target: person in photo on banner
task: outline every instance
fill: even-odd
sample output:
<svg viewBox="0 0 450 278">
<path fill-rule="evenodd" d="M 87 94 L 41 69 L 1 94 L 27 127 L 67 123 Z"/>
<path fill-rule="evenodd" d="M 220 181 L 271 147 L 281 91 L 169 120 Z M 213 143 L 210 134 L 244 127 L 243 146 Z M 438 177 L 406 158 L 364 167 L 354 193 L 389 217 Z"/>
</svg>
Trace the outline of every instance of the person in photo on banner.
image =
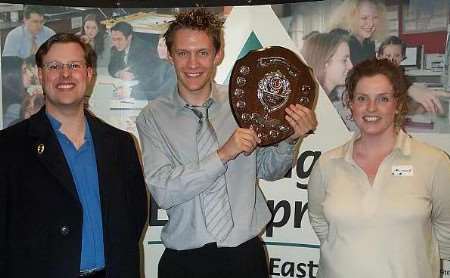
<svg viewBox="0 0 450 278">
<path fill-rule="evenodd" d="M 345 32 L 350 35 L 348 43 L 350 48 L 350 58 L 353 65 L 355 65 L 367 59 L 374 58 L 376 57 L 375 46 L 375 40 L 380 41 L 383 39 L 386 31 L 387 25 L 385 17 L 385 6 L 380 0 L 344 0 L 341 5 L 337 7 L 331 15 L 330 24 L 330 28 L 331 32 Z"/>
<path fill-rule="evenodd" d="M 2 56 L 16 56 L 24 59 L 35 54 L 40 45 L 53 35 L 56 33 L 53 30 L 43 25 L 45 24 L 44 12 L 40 6 L 30 5 L 25 7 L 23 13 L 23 24 L 15 28 L 8 33 L 5 40 Z"/>
<path fill-rule="evenodd" d="M 104 25 L 101 24 L 96 14 L 88 14 L 84 17 L 82 26 L 80 31 L 76 33 L 84 42 L 89 44 L 93 48 L 96 53 L 97 57 L 97 67 L 104 66 L 106 67 L 109 63 L 111 46 L 111 39 L 106 33 Z"/>
<path fill-rule="evenodd" d="M 20 116 L 20 120 L 27 119 L 39 111 L 45 103 L 45 99 L 43 93 L 42 87 L 39 83 L 38 72 L 38 68 L 34 56 L 31 56 L 24 60 L 24 69 L 27 74 L 28 78 L 27 79 L 28 85 L 25 85 L 26 93 L 24 97 L 21 105 Z"/>
<path fill-rule="evenodd" d="M 341 146 L 322 154 L 312 171 L 308 186 L 308 207 L 310 222 L 321 243 L 318 278 L 326 278 L 363 277 L 368 278 L 407 278 L 440 277 L 440 259 L 450 260 L 450 160 L 448 154 L 439 149 L 418 141 L 401 129 L 407 110 L 407 81 L 400 68 L 386 59 L 369 59 L 357 65 L 350 71 L 346 81 L 346 88 L 348 92 L 348 103 L 354 120 L 359 129 L 350 141 Z"/>
<path fill-rule="evenodd" d="M 31 83 L 31 79 L 26 70 L 25 64 L 22 58 L 14 56 L 9 56 L 7 57 L 3 57 L 1 62 L 2 84 L 2 95 L 3 127 L 7 127 L 15 123 L 20 120 L 20 115 L 21 105 L 26 93 L 26 86 Z"/>
<path fill-rule="evenodd" d="M 41 45 L 36 54 L 39 79 L 43 89 L 45 106 L 37 113 L 17 124 L 0 131 L 0 240 L 0 277 L 17 278 L 29 277 L 56 278 L 66 277 L 123 278 L 140 277 L 140 239 L 147 217 L 147 195 L 144 178 L 133 136 L 106 124 L 84 108 L 84 97 L 95 74 L 95 52 L 77 36 L 73 34 L 60 33 L 53 36 Z"/>
<path fill-rule="evenodd" d="M 168 51 L 168 59 L 174 66 L 177 76 L 177 86 L 149 103 L 137 118 L 137 126 L 143 150 L 144 171 L 147 184 L 157 204 L 167 212 L 169 218 L 160 235 L 165 248 L 158 267 L 158 278 L 197 277 L 246 277 L 269 277 L 266 254 L 259 235 L 272 217 L 257 182 L 258 178 L 273 180 L 282 178 L 291 167 L 294 160 L 294 149 L 296 142 L 306 136 L 309 130 L 315 130 L 317 123 L 314 112 L 300 105 L 292 105 L 286 108 L 286 118 L 294 130 L 292 136 L 274 146 L 258 147 L 260 140 L 253 129 L 239 128 L 231 112 L 227 88 L 213 82 L 214 73 L 223 56 L 222 39 L 223 22 L 216 16 L 203 9 L 195 9 L 176 15 L 164 36 Z"/>
<path fill-rule="evenodd" d="M 122 97 L 131 97 L 137 99 L 151 100 L 164 93 L 175 84 L 175 74 L 170 64 L 164 60 L 159 58 L 156 45 L 153 49 L 148 42 L 142 39 L 133 31 L 133 27 L 127 22 L 122 21 L 115 24 L 111 29 L 111 36 L 112 44 L 110 61 L 108 66 L 108 70 L 111 76 L 120 79 L 124 81 L 137 82 L 137 84 L 132 86 L 132 90 L 131 95 L 123 94 L 128 90 L 119 90 L 118 95 Z"/>
<path fill-rule="evenodd" d="M 445 113 L 439 97 L 450 97 L 450 93 L 444 91 L 431 89 L 420 83 L 412 83 L 408 89 L 408 94 L 411 98 L 410 107 L 411 113 L 420 113 L 429 112 L 441 115 Z M 381 44 L 378 50 L 377 57 L 380 59 L 387 59 L 389 60 L 401 68 L 401 63 L 405 58 L 406 46 L 401 39 L 395 36 L 388 36 Z"/>
<path fill-rule="evenodd" d="M 349 71 L 353 66 L 350 60 L 350 51 L 348 43 L 348 35 L 336 32 L 324 33 L 314 32 L 306 37 L 301 53 L 306 62 L 313 70 L 314 74 L 330 100 L 349 130 L 353 131 L 357 129 L 353 121 L 350 120 L 350 112 L 344 104 L 345 88 L 345 80 Z"/>
</svg>

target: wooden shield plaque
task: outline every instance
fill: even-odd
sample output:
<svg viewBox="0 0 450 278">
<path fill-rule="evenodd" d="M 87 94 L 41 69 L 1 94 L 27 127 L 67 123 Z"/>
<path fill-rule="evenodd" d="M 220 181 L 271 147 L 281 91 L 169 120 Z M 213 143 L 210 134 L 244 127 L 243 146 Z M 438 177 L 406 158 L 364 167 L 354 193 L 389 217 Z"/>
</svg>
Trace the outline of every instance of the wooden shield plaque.
<svg viewBox="0 0 450 278">
<path fill-rule="evenodd" d="M 260 146 L 266 146 L 278 143 L 293 134 L 293 130 L 285 119 L 285 109 L 288 105 L 297 103 L 312 109 L 315 101 L 317 88 L 310 68 L 304 64 L 294 52 L 279 46 L 273 46 L 260 50 L 252 51 L 236 62 L 233 68 L 229 84 L 230 103 L 234 116 L 240 127 L 245 128 L 253 127 L 261 141 Z"/>
</svg>

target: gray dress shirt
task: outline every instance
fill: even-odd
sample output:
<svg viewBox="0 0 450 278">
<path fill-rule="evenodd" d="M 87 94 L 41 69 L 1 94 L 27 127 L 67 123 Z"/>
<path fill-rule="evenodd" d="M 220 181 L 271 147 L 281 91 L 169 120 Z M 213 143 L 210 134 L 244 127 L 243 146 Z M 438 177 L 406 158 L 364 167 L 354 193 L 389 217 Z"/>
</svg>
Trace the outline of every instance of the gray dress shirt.
<svg viewBox="0 0 450 278">
<path fill-rule="evenodd" d="M 241 154 L 224 165 L 215 151 L 200 161 L 197 156 L 196 135 L 198 119 L 175 90 L 152 101 L 143 110 L 137 119 L 137 125 L 143 151 L 144 169 L 146 182 L 152 195 L 160 207 L 167 211 L 169 219 L 162 231 L 161 237 L 165 246 L 172 249 L 181 250 L 197 248 L 216 240 L 207 232 L 200 202 L 200 193 L 213 185 L 215 180 L 225 173 L 226 182 L 234 224 L 233 229 L 228 236 L 219 246 L 234 247 L 252 238 L 261 232 L 270 219 L 271 215 L 256 179 L 276 180 L 283 177 L 293 163 L 293 146 L 284 141 L 276 146 L 259 148 L 248 156 Z M 226 87 L 213 84 L 211 97 L 214 101 L 209 112 L 210 121 L 217 134 L 219 146 L 223 145 L 238 126 L 232 114 L 228 100 L 228 93 Z"/>
</svg>

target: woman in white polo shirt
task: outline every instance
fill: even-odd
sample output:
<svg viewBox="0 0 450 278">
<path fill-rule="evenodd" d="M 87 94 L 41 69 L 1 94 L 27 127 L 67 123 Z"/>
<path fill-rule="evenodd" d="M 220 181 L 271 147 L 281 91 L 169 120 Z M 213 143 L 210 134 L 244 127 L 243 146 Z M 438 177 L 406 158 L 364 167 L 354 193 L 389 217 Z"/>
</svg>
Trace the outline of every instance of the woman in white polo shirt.
<svg viewBox="0 0 450 278">
<path fill-rule="evenodd" d="M 448 155 L 436 148 L 415 140 L 401 129 L 403 119 L 407 111 L 407 83 L 401 70 L 386 59 L 381 60 L 371 59 L 356 65 L 350 72 L 346 82 L 346 87 L 349 94 L 348 103 L 351 110 L 353 119 L 359 130 L 349 142 L 323 154 L 313 169 L 308 188 L 310 221 L 321 243 L 321 253 L 318 277 L 323 278 L 381 278 L 439 278 L 440 259 L 450 259 L 450 161 Z"/>
</svg>

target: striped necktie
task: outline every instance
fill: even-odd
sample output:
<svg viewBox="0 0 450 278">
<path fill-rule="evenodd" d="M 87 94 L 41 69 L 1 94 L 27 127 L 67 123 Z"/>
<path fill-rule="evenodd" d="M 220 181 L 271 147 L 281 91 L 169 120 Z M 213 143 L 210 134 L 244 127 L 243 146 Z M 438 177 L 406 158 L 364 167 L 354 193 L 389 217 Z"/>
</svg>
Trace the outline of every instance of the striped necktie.
<svg viewBox="0 0 450 278">
<path fill-rule="evenodd" d="M 35 55 L 37 51 L 38 48 L 37 39 L 36 35 L 34 35 L 32 36 L 30 56 L 33 55 Z"/>
<path fill-rule="evenodd" d="M 219 242 L 225 240 L 228 235 L 234 226 L 232 216 L 226 184 L 225 175 L 222 175 L 207 189 L 200 194 L 201 204 L 204 214 L 206 227 L 209 233 Z M 199 122 L 196 134 L 198 156 L 199 160 L 203 159 L 218 149 L 218 142 L 216 134 L 208 118 L 208 110 L 212 103 L 212 99 L 210 99 L 201 106 L 188 106 L 194 113 L 199 118 Z"/>
</svg>

